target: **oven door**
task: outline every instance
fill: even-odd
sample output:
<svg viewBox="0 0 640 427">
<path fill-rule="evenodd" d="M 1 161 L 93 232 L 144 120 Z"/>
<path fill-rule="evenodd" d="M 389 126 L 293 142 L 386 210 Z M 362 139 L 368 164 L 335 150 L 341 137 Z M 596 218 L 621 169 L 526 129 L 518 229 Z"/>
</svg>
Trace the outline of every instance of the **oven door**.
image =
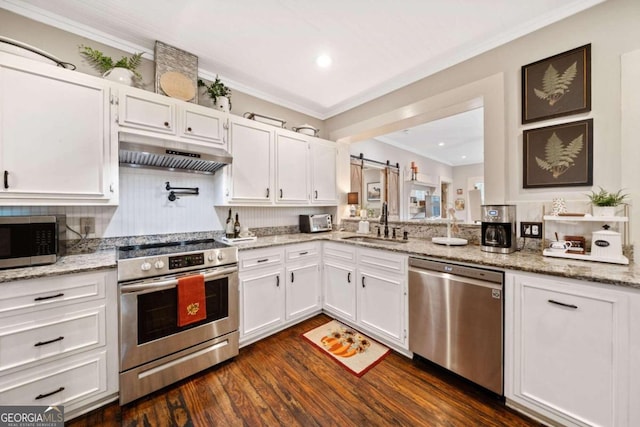
<svg viewBox="0 0 640 427">
<path fill-rule="evenodd" d="M 225 267 L 189 272 L 177 275 L 119 285 L 120 301 L 120 372 L 129 369 L 221 336 L 237 330 L 239 321 L 237 266 Z M 207 318 L 197 323 L 181 327 L 177 326 L 177 284 L 179 278 L 203 273 L 205 282 Z"/>
</svg>

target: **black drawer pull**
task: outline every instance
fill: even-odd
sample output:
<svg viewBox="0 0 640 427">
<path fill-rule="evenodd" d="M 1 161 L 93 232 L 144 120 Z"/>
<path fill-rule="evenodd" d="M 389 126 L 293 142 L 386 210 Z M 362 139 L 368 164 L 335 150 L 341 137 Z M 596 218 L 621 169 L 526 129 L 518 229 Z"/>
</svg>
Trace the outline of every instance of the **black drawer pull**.
<svg viewBox="0 0 640 427">
<path fill-rule="evenodd" d="M 269 198 L 270 194 L 270 190 L 268 187 L 266 190 L 266 198 Z"/>
<path fill-rule="evenodd" d="M 280 275 L 276 276 L 276 286 L 279 287 L 280 283 L 280 276 L 278 276 Z"/>
<path fill-rule="evenodd" d="M 34 346 L 36 347 L 45 345 L 53 343 L 59 341 L 63 340 L 65 338 L 62 336 L 59 337 L 48 341 L 43 341 L 35 343 Z"/>
<path fill-rule="evenodd" d="M 261 263 L 266 262 L 270 259 L 267 258 L 265 259 L 261 259 L 257 260 L 257 263 Z"/>
<path fill-rule="evenodd" d="M 7 189 L 9 188 L 8 179 L 9 172 L 6 169 L 4 172 L 4 188 Z"/>
<path fill-rule="evenodd" d="M 308 251 L 303 251 L 305 252 L 300 252 L 299 254 L 300 256 L 305 255 L 309 254 L 308 253 Z"/>
<path fill-rule="evenodd" d="M 347 281 L 349 283 L 351 283 L 351 272 L 348 272 Z"/>
<path fill-rule="evenodd" d="M 280 197 L 282 200 L 283 196 L 283 190 L 282 189 L 278 190 L 280 191 Z"/>
<path fill-rule="evenodd" d="M 41 301 L 56 298 L 64 296 L 64 293 L 57 293 L 59 294 L 48 296 L 42 297 L 38 297 L 33 300 L 35 301 Z"/>
<path fill-rule="evenodd" d="M 365 288 L 365 276 L 362 276 L 361 283 L 362 281 L 362 287 Z"/>
<path fill-rule="evenodd" d="M 40 394 L 34 398 L 37 400 L 42 399 L 65 390 L 65 388 L 63 387 L 59 387 L 58 389 L 53 391 L 49 393 L 44 394 Z"/>
<path fill-rule="evenodd" d="M 291 281 L 293 284 L 294 280 L 294 274 L 295 273 L 291 272 Z"/>
<path fill-rule="evenodd" d="M 557 305 L 574 309 L 576 309 L 579 307 L 577 306 L 572 304 L 568 304 L 564 303 L 549 299 L 548 302 L 553 304 Z"/>
</svg>

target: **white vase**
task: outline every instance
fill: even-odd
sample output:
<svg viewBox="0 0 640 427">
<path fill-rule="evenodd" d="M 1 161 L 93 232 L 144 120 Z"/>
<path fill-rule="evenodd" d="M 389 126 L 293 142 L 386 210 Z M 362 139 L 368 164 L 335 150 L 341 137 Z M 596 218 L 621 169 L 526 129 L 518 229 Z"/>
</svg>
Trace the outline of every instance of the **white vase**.
<svg viewBox="0 0 640 427">
<path fill-rule="evenodd" d="M 230 101 L 228 97 L 221 96 L 216 98 L 215 107 L 216 108 L 223 112 L 229 112 L 230 108 Z"/>
<path fill-rule="evenodd" d="M 592 208 L 593 216 L 606 216 L 611 217 L 615 216 L 616 208 L 617 207 L 609 206 L 599 206 L 593 205 Z"/>
<path fill-rule="evenodd" d="M 129 86 L 133 86 L 133 82 L 134 74 L 131 70 L 125 68 L 117 67 L 107 71 L 103 74 L 103 78 Z"/>
</svg>

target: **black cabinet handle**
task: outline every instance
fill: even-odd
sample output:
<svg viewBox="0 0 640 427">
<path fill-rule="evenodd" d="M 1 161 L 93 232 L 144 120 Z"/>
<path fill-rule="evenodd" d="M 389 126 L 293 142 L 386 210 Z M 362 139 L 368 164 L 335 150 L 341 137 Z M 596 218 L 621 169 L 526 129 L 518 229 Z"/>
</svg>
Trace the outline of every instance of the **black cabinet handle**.
<svg viewBox="0 0 640 427">
<path fill-rule="evenodd" d="M 170 127 L 169 122 L 165 121 L 164 124 L 165 127 L 168 128 Z"/>
<path fill-rule="evenodd" d="M 280 275 L 276 276 L 276 286 L 279 287 L 280 283 L 280 278 L 279 276 Z"/>
<path fill-rule="evenodd" d="M 4 188 L 7 189 L 9 188 L 8 181 L 8 177 L 9 173 L 6 169 L 4 172 Z"/>
<path fill-rule="evenodd" d="M 56 298 L 64 296 L 64 293 L 57 293 L 59 294 L 47 296 L 34 298 L 34 301 L 41 301 Z"/>
<path fill-rule="evenodd" d="M 59 387 L 58 389 L 49 393 L 44 394 L 40 394 L 34 398 L 37 400 L 42 399 L 65 390 L 65 388 L 63 387 Z"/>
<path fill-rule="evenodd" d="M 48 341 L 43 341 L 35 343 L 34 346 L 36 347 L 45 345 L 53 343 L 59 341 L 63 340 L 65 338 L 62 336 L 59 337 Z"/>
<path fill-rule="evenodd" d="M 293 284 L 294 280 L 294 274 L 295 273 L 291 272 L 291 281 Z"/>
<path fill-rule="evenodd" d="M 351 272 L 348 272 L 347 281 L 349 283 L 351 283 Z"/>
<path fill-rule="evenodd" d="M 282 200 L 283 196 L 283 190 L 282 189 L 278 190 L 280 191 L 280 197 Z"/>
<path fill-rule="evenodd" d="M 267 258 L 265 259 L 261 259 L 257 260 L 257 263 L 261 263 L 266 262 L 270 259 Z"/>
<path fill-rule="evenodd" d="M 572 304 L 568 304 L 553 300 L 549 299 L 548 302 L 553 304 L 569 308 L 576 309 L 579 307 L 577 306 Z"/>
<path fill-rule="evenodd" d="M 192 128 L 190 127 L 188 127 L 187 130 L 188 132 L 192 132 Z"/>
<path fill-rule="evenodd" d="M 365 276 L 362 276 L 361 283 L 362 281 L 362 287 L 365 288 Z"/>
<path fill-rule="evenodd" d="M 318 191 L 316 190 L 314 191 L 315 195 L 315 199 L 318 199 Z"/>
<path fill-rule="evenodd" d="M 270 192 L 269 188 L 267 188 L 266 191 L 266 198 L 269 198 Z"/>
<path fill-rule="evenodd" d="M 305 252 L 300 252 L 299 254 L 300 256 L 305 255 L 309 254 L 308 253 L 308 251 L 303 251 Z"/>
</svg>

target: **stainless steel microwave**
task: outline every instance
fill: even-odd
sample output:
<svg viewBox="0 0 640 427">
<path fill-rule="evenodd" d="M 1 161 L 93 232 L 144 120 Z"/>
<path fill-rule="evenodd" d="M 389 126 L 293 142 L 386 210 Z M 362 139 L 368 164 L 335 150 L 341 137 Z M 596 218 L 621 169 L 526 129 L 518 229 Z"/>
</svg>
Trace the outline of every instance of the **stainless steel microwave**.
<svg viewBox="0 0 640 427">
<path fill-rule="evenodd" d="M 299 215 L 299 224 L 300 232 L 305 233 L 311 233 L 328 231 L 332 231 L 332 220 L 330 214 L 317 214 L 313 215 Z"/>
<path fill-rule="evenodd" d="M 66 221 L 66 215 L 45 215 L 43 216 L 18 216 L 0 217 L 0 268 L 8 268 L 55 263 L 58 257 L 64 255 L 65 251 Z"/>
</svg>

